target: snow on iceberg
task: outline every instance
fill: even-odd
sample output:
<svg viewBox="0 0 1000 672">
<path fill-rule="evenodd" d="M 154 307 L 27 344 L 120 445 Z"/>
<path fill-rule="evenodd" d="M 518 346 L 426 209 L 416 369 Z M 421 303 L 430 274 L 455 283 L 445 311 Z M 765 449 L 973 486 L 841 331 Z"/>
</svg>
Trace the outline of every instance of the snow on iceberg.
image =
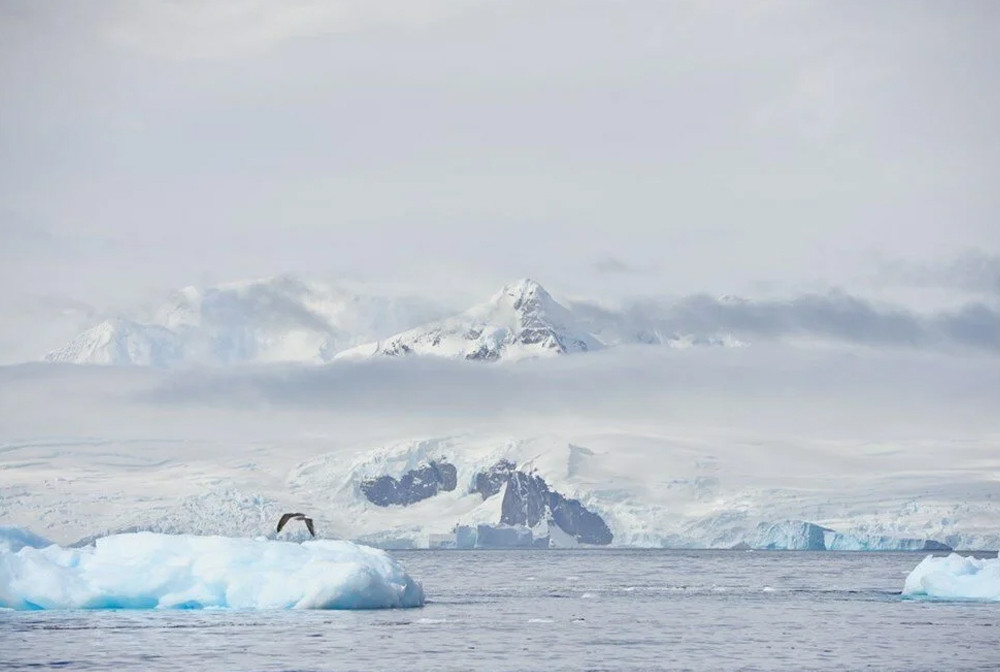
<svg viewBox="0 0 1000 672">
<path fill-rule="evenodd" d="M 421 585 L 413 580 L 396 560 L 383 551 L 345 541 L 319 540 L 300 544 L 270 540 L 214 536 L 172 535 L 143 532 L 102 537 L 92 546 L 68 549 L 53 545 L 46 548 L 23 547 L 16 552 L 0 545 L 0 607 L 16 609 L 189 608 L 219 607 L 250 608 L 367 609 L 423 606 L 424 597 Z"/>
<path fill-rule="evenodd" d="M 927 597 L 945 599 L 1000 601 L 1000 557 L 989 559 L 978 559 L 974 557 L 964 557 L 953 553 L 945 557 L 927 556 L 907 577 L 902 594 L 909 597 Z"/>
</svg>

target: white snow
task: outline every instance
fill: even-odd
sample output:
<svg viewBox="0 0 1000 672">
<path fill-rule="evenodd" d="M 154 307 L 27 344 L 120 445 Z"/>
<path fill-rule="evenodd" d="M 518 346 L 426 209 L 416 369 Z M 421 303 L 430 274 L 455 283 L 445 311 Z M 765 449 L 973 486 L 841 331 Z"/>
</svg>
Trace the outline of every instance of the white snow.
<svg viewBox="0 0 1000 672">
<path fill-rule="evenodd" d="M 127 365 L 162 367 L 290 362 L 319 364 L 330 359 L 336 352 L 394 332 L 440 314 L 443 310 L 430 301 L 411 297 L 376 296 L 349 288 L 301 280 L 292 276 L 280 276 L 247 281 L 234 282 L 208 288 L 186 287 L 176 292 L 164 303 L 135 316 L 111 318 L 80 334 L 68 344 L 45 355 L 47 361 L 82 364 Z"/>
<path fill-rule="evenodd" d="M 635 315 L 628 311 L 595 309 L 588 304 L 574 304 L 572 309 L 556 301 L 540 284 L 527 278 L 508 284 L 488 300 L 454 316 L 429 322 L 447 314 L 437 301 L 412 297 L 375 296 L 346 287 L 326 285 L 286 275 L 201 288 L 190 286 L 178 290 L 162 305 L 106 320 L 76 336 L 70 343 L 45 355 L 47 362 L 169 368 L 206 365 L 217 366 L 290 362 L 316 365 L 338 358 L 355 359 L 374 356 L 414 354 L 496 361 L 507 361 L 600 350 L 607 346 L 642 343 L 656 343 L 682 348 L 700 345 L 738 346 L 742 343 L 728 334 L 675 334 L 659 323 L 657 315 Z"/>
<path fill-rule="evenodd" d="M 266 609 L 367 609 L 423 606 L 424 598 L 421 586 L 407 575 L 402 566 L 384 551 L 343 541 L 310 541 L 300 544 L 270 540 L 213 536 L 169 535 L 146 532 L 100 537 L 93 546 L 74 548 L 22 546 L 18 551 L 0 543 L 0 607 L 15 609 L 186 608 L 224 607 Z"/>
<path fill-rule="evenodd" d="M 1000 601 L 1000 557 L 982 559 L 953 553 L 945 557 L 928 556 L 907 576 L 902 595 L 909 597 L 925 597 L 943 599 Z"/>
<path fill-rule="evenodd" d="M 492 361 L 513 361 L 525 358 L 592 351 L 604 347 L 600 341 L 578 325 L 570 310 L 555 300 L 539 283 L 526 278 L 505 286 L 487 301 L 451 318 L 426 324 L 377 342 L 363 345 L 338 354 L 338 358 L 356 358 L 383 355 L 395 356 L 412 354 Z"/>
<path fill-rule="evenodd" d="M 173 332 L 161 326 L 144 324 L 125 319 L 116 318 L 107 320 L 83 332 L 65 346 L 45 355 L 46 362 L 84 363 L 121 366 L 130 365 L 165 367 L 175 365 L 182 358 L 182 346 L 179 337 Z"/>
</svg>

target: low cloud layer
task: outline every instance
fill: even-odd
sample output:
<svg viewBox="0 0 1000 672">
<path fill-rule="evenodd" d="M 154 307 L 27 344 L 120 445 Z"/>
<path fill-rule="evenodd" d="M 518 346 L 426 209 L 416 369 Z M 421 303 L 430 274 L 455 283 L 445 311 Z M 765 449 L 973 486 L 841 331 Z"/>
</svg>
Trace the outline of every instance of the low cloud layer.
<svg viewBox="0 0 1000 672">
<path fill-rule="evenodd" d="M 0 368 L 0 437 L 50 435 L 53 426 L 62 434 L 166 438 L 214 436 L 253 441 L 319 434 L 340 442 L 352 437 L 437 435 L 486 427 L 516 435 L 561 431 L 611 431 L 641 428 L 662 431 L 679 427 L 874 439 L 883 436 L 963 436 L 971 432 L 1000 431 L 995 411 L 1000 403 L 1000 359 L 966 358 L 924 352 L 766 346 L 747 348 L 699 348 L 683 350 L 648 346 L 625 347 L 584 356 L 526 361 L 504 367 L 459 361 L 409 358 L 337 363 L 319 367 L 273 366 L 164 372 L 145 369 L 30 365 Z"/>
<path fill-rule="evenodd" d="M 883 263 L 873 279 L 876 284 L 887 285 L 904 285 L 916 287 L 931 287 L 957 290 L 1000 298 L 1000 254 L 994 254 L 980 250 L 970 250 L 951 259 L 934 263 L 928 262 L 918 263 L 899 260 Z"/>
<path fill-rule="evenodd" d="M 645 330 L 652 334 L 686 334 L 705 335 L 728 334 L 751 341 L 793 339 L 830 341 L 869 346 L 941 349 L 945 350 L 966 349 L 1000 355 L 1000 311 L 986 303 L 970 303 L 958 308 L 930 313 L 921 313 L 899 306 L 880 304 L 844 293 L 833 292 L 824 294 L 804 294 L 785 300 L 750 300 L 730 297 L 720 298 L 699 294 L 668 301 L 645 300 L 629 304 L 619 318 L 616 312 L 585 302 L 574 303 L 572 307 L 592 323 L 618 319 L 621 329 Z"/>
</svg>

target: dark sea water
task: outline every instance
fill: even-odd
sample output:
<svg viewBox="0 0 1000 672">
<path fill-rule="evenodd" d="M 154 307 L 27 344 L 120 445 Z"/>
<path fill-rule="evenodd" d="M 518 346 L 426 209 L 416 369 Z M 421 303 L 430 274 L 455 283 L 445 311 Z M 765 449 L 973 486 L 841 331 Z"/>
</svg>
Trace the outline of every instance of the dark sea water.
<svg viewBox="0 0 1000 672">
<path fill-rule="evenodd" d="M 583 550 L 579 551 L 415 551 L 394 553 L 424 586 L 429 602 L 422 609 L 358 612 L 276 611 L 126 611 L 0 612 L 0 670 L 10 670 L 520 670 L 1000 670 L 1000 604 L 914 601 L 899 597 L 906 575 L 924 556 L 919 553 L 883 553 Z"/>
</svg>

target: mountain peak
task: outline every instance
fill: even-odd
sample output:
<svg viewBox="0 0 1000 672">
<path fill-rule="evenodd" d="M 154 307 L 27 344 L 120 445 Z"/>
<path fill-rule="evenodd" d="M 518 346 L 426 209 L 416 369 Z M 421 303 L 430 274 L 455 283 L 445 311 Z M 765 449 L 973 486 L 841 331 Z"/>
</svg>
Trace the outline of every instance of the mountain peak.
<svg viewBox="0 0 1000 672">
<path fill-rule="evenodd" d="M 506 294 L 513 296 L 519 295 L 542 293 L 547 294 L 546 290 L 536 281 L 530 278 L 524 277 L 513 282 L 506 284 L 501 291 Z"/>
<path fill-rule="evenodd" d="M 80 334 L 64 347 L 46 354 L 45 360 L 53 362 L 122 365 L 167 366 L 176 361 L 181 354 L 175 334 L 164 328 L 154 325 L 145 325 L 124 318 L 112 317 Z"/>
<path fill-rule="evenodd" d="M 423 325 L 378 342 L 339 353 L 336 358 L 352 358 L 357 356 L 422 354 L 485 361 L 510 360 L 588 351 L 601 348 L 602 344 L 590 334 L 578 326 L 570 310 L 560 304 L 537 282 L 529 278 L 524 278 L 506 285 L 489 300 L 452 317 Z"/>
<path fill-rule="evenodd" d="M 523 278 L 506 285 L 493 297 L 492 303 L 509 303 L 515 310 L 522 311 L 532 307 L 556 305 L 556 301 L 538 282 L 529 278 Z"/>
</svg>

